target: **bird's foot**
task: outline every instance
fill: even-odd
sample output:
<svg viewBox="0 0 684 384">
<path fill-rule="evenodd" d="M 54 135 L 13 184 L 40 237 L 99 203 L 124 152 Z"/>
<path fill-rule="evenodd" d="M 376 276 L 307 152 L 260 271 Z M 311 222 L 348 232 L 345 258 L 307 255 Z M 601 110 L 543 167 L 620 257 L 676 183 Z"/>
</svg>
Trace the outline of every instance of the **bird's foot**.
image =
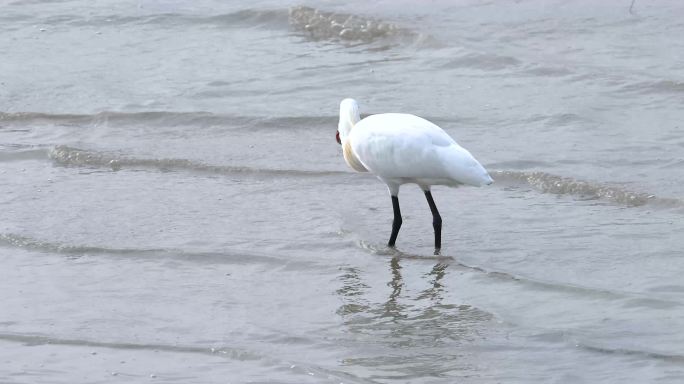
<svg viewBox="0 0 684 384">
<path fill-rule="evenodd" d="M 441 256 L 441 248 L 435 248 L 434 253 L 435 256 Z"/>
</svg>

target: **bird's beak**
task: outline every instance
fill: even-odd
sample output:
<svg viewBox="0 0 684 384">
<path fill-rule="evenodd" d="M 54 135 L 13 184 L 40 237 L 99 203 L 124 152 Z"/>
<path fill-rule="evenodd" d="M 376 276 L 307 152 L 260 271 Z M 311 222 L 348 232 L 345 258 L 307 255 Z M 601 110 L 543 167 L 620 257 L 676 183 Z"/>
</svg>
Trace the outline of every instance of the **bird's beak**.
<svg viewBox="0 0 684 384">
<path fill-rule="evenodd" d="M 341 141 L 339 131 L 337 131 L 336 134 L 336 141 L 339 142 L 337 143 L 341 145 L 342 144 Z"/>
</svg>

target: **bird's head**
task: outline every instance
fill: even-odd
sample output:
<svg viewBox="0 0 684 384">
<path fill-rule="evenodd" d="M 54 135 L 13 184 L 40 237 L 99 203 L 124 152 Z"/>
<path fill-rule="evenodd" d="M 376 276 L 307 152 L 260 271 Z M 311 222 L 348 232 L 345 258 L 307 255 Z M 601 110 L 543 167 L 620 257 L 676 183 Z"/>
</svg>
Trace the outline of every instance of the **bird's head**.
<svg viewBox="0 0 684 384">
<path fill-rule="evenodd" d="M 354 99 L 348 98 L 341 101 L 338 128 L 336 135 L 336 139 L 339 144 L 342 144 L 346 139 L 352 128 L 360 119 L 359 111 L 357 102 Z"/>
</svg>

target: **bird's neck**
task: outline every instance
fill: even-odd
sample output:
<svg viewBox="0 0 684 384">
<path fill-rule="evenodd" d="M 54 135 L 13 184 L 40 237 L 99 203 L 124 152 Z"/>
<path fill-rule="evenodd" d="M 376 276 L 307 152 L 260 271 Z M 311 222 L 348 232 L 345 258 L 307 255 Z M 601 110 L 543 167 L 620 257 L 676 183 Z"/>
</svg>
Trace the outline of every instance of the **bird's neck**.
<svg viewBox="0 0 684 384">
<path fill-rule="evenodd" d="M 356 115 L 345 116 L 341 116 L 338 125 L 338 132 L 340 133 L 340 137 L 343 142 L 346 140 L 355 124 L 360 120 L 358 114 Z"/>
<path fill-rule="evenodd" d="M 368 171 L 358 158 L 352 149 L 351 142 L 348 138 L 344 140 L 342 145 L 343 151 L 343 156 L 346 163 L 353 169 L 358 172 L 366 172 Z"/>
</svg>

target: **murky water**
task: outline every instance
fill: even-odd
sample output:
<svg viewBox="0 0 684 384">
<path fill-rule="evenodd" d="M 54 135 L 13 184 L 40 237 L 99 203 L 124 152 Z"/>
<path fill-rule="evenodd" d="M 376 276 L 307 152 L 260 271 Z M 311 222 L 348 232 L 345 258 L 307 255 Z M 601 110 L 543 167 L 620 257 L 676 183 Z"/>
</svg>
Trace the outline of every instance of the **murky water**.
<svg viewBox="0 0 684 384">
<path fill-rule="evenodd" d="M 35 1 L 3 1 L 0 8 L 0 377 L 2 383 L 148 382 L 375 383 L 683 382 L 684 376 L 684 186 L 684 41 L 684 4 L 667 2 L 620 1 L 431 2 L 429 6 L 410 1 L 297 3 L 194 1 Z M 487 188 L 433 188 L 444 221 L 442 257 L 432 257 L 431 214 L 419 189 L 410 185 L 401 189 L 404 222 L 395 251 L 386 248 L 393 212 L 385 186 L 374 178 L 347 170 L 334 138 L 339 100 L 356 97 L 363 113 L 411 112 L 439 123 L 490 170 L 497 183 Z"/>
</svg>

